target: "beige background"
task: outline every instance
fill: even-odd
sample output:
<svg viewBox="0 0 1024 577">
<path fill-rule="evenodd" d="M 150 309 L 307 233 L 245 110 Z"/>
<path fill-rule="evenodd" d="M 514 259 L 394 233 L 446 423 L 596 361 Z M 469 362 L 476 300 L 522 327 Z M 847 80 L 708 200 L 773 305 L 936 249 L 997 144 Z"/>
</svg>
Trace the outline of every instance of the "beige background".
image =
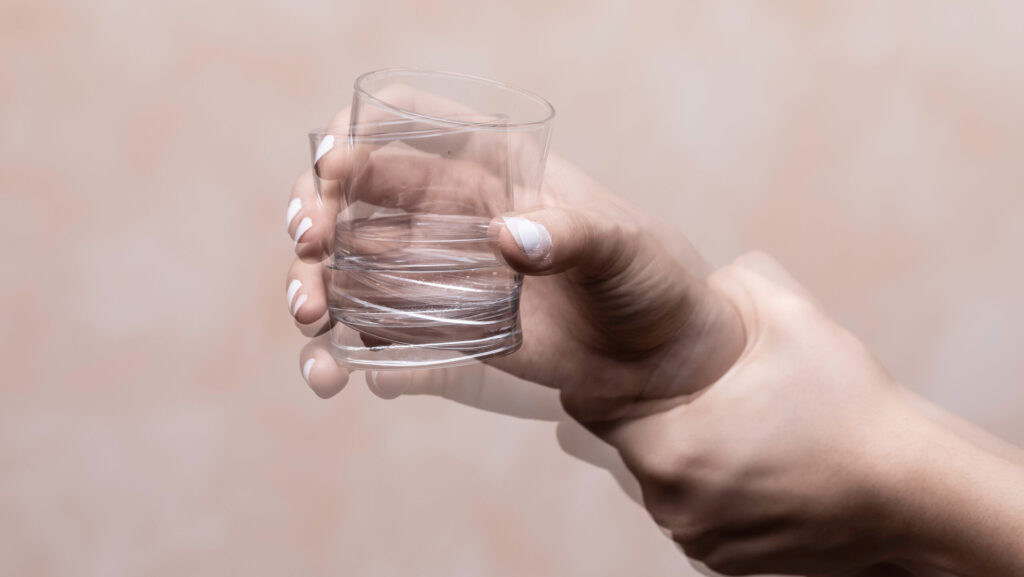
<svg viewBox="0 0 1024 577">
<path fill-rule="evenodd" d="M 643 2 L 559 1 L 175 2 L 0 0 L 0 573 L 7 575 L 306 575 L 587 576 L 696 574 L 604 471 L 563 454 L 554 440 L 554 425 L 482 412 L 437 398 L 376 399 L 356 377 L 342 396 L 325 403 L 306 390 L 296 365 L 301 338 L 285 309 L 283 276 L 291 256 L 283 219 L 290 185 L 309 161 L 305 134 L 346 104 L 356 74 L 384 66 L 417 65 L 486 75 L 542 93 L 559 109 L 553 146 L 623 195 L 674 220 L 719 265 L 751 248 L 765 248 L 785 263 L 910 386 L 1016 443 L 1023 444 L 1024 302 L 1024 9 L 1019 2 Z"/>
</svg>

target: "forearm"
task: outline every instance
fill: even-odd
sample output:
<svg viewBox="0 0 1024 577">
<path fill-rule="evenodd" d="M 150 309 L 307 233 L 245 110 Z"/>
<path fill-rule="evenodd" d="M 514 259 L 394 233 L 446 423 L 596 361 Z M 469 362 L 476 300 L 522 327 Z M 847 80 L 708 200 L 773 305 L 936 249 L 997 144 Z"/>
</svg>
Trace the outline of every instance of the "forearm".
<svg viewBox="0 0 1024 577">
<path fill-rule="evenodd" d="M 957 435 L 967 441 L 992 454 L 1024 466 L 1024 449 L 1014 445 L 1003 439 L 998 437 L 960 416 L 950 412 L 923 397 L 907 392 L 910 402 L 919 412 L 933 422 Z"/>
<path fill-rule="evenodd" d="M 907 525 L 907 550 L 909 558 L 963 577 L 996 577 L 1024 575 L 1024 466 L 1016 459 L 1017 453 L 1005 445 L 994 443 L 964 421 L 954 421 L 955 426 L 950 429 L 945 417 L 936 412 L 928 415 L 929 420 L 917 441 L 911 474 L 906 477 L 900 500 L 900 507 Z"/>
</svg>

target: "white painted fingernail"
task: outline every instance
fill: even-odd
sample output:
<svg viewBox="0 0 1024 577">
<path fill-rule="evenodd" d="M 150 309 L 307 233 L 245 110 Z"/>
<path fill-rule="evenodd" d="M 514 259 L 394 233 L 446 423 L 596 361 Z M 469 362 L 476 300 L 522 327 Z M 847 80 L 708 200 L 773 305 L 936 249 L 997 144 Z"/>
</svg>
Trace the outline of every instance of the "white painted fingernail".
<svg viewBox="0 0 1024 577">
<path fill-rule="evenodd" d="M 292 312 L 293 316 L 297 314 L 298 311 L 301 307 L 306 301 L 309 296 L 305 294 L 301 294 L 298 298 L 295 303 Z"/>
<path fill-rule="evenodd" d="M 293 279 L 289 284 L 287 291 L 287 299 L 289 310 L 292 306 L 293 300 L 296 292 L 301 288 L 302 284 L 298 279 Z"/>
<path fill-rule="evenodd" d="M 547 256 L 550 252 L 552 243 L 550 235 L 546 228 L 540 224 L 521 217 L 502 217 L 520 249 L 532 260 L 539 260 Z"/>
<path fill-rule="evenodd" d="M 326 135 L 321 141 L 318 146 L 315 157 L 314 164 L 320 160 L 323 156 L 333 148 L 335 141 L 334 135 Z"/>
<path fill-rule="evenodd" d="M 313 367 L 315 363 L 315 358 L 308 358 L 303 365 L 302 372 L 305 382 L 309 383 L 310 374 Z"/>
<path fill-rule="evenodd" d="M 295 233 L 294 245 L 293 248 L 297 247 L 303 236 L 312 226 L 312 221 L 310 217 L 304 217 L 300 222 L 297 229 Z"/>
<path fill-rule="evenodd" d="M 291 223 L 295 217 L 301 209 L 302 203 L 300 198 L 293 198 L 288 205 L 286 217 L 287 221 L 286 226 L 290 226 Z"/>
</svg>

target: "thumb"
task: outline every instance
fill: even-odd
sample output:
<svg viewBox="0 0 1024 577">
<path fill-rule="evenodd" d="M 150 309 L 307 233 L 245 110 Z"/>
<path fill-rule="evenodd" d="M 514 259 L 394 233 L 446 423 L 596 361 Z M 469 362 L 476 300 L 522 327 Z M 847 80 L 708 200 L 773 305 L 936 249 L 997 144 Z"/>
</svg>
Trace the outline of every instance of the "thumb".
<svg viewBox="0 0 1024 577">
<path fill-rule="evenodd" d="M 617 222 L 603 215 L 558 207 L 496 217 L 490 222 L 489 237 L 492 245 L 503 260 L 516 271 L 531 275 L 543 275 L 563 272 L 574 269 L 589 276 L 609 278 L 624 270 L 637 251 L 637 231 L 623 222 Z"/>
</svg>

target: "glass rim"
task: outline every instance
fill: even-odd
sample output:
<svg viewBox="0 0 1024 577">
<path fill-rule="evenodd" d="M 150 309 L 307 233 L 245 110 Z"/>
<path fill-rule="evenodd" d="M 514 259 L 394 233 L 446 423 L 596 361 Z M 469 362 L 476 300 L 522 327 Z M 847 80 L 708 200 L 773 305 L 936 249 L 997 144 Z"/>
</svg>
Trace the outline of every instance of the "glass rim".
<svg viewBox="0 0 1024 577">
<path fill-rule="evenodd" d="M 435 127 L 415 130 L 389 131 L 363 133 L 353 129 L 364 125 L 350 125 L 334 129 L 327 127 L 319 127 L 308 131 L 308 135 L 311 139 L 322 138 L 329 136 L 345 139 L 352 142 L 363 141 L 367 142 L 401 140 L 447 136 L 460 133 L 473 132 L 498 126 L 492 123 L 463 123 L 455 126 Z M 408 120 L 390 120 L 377 123 L 370 123 L 365 126 L 371 126 L 378 130 L 383 125 L 393 124 L 397 125 L 406 124 Z"/>
<path fill-rule="evenodd" d="M 406 117 L 422 119 L 455 126 L 486 128 L 496 128 L 504 130 L 519 130 L 530 129 L 549 124 L 556 115 L 554 107 L 544 98 L 536 94 L 499 81 L 469 74 L 408 67 L 380 69 L 364 73 L 357 77 L 354 83 L 354 90 L 359 94 L 379 105 Z M 419 113 L 394 105 L 364 89 L 362 85 L 365 80 L 377 75 L 399 75 L 443 77 L 482 84 L 501 89 L 526 98 L 540 105 L 546 111 L 544 117 L 538 120 L 514 123 L 484 122 L 469 122 Z"/>
</svg>

